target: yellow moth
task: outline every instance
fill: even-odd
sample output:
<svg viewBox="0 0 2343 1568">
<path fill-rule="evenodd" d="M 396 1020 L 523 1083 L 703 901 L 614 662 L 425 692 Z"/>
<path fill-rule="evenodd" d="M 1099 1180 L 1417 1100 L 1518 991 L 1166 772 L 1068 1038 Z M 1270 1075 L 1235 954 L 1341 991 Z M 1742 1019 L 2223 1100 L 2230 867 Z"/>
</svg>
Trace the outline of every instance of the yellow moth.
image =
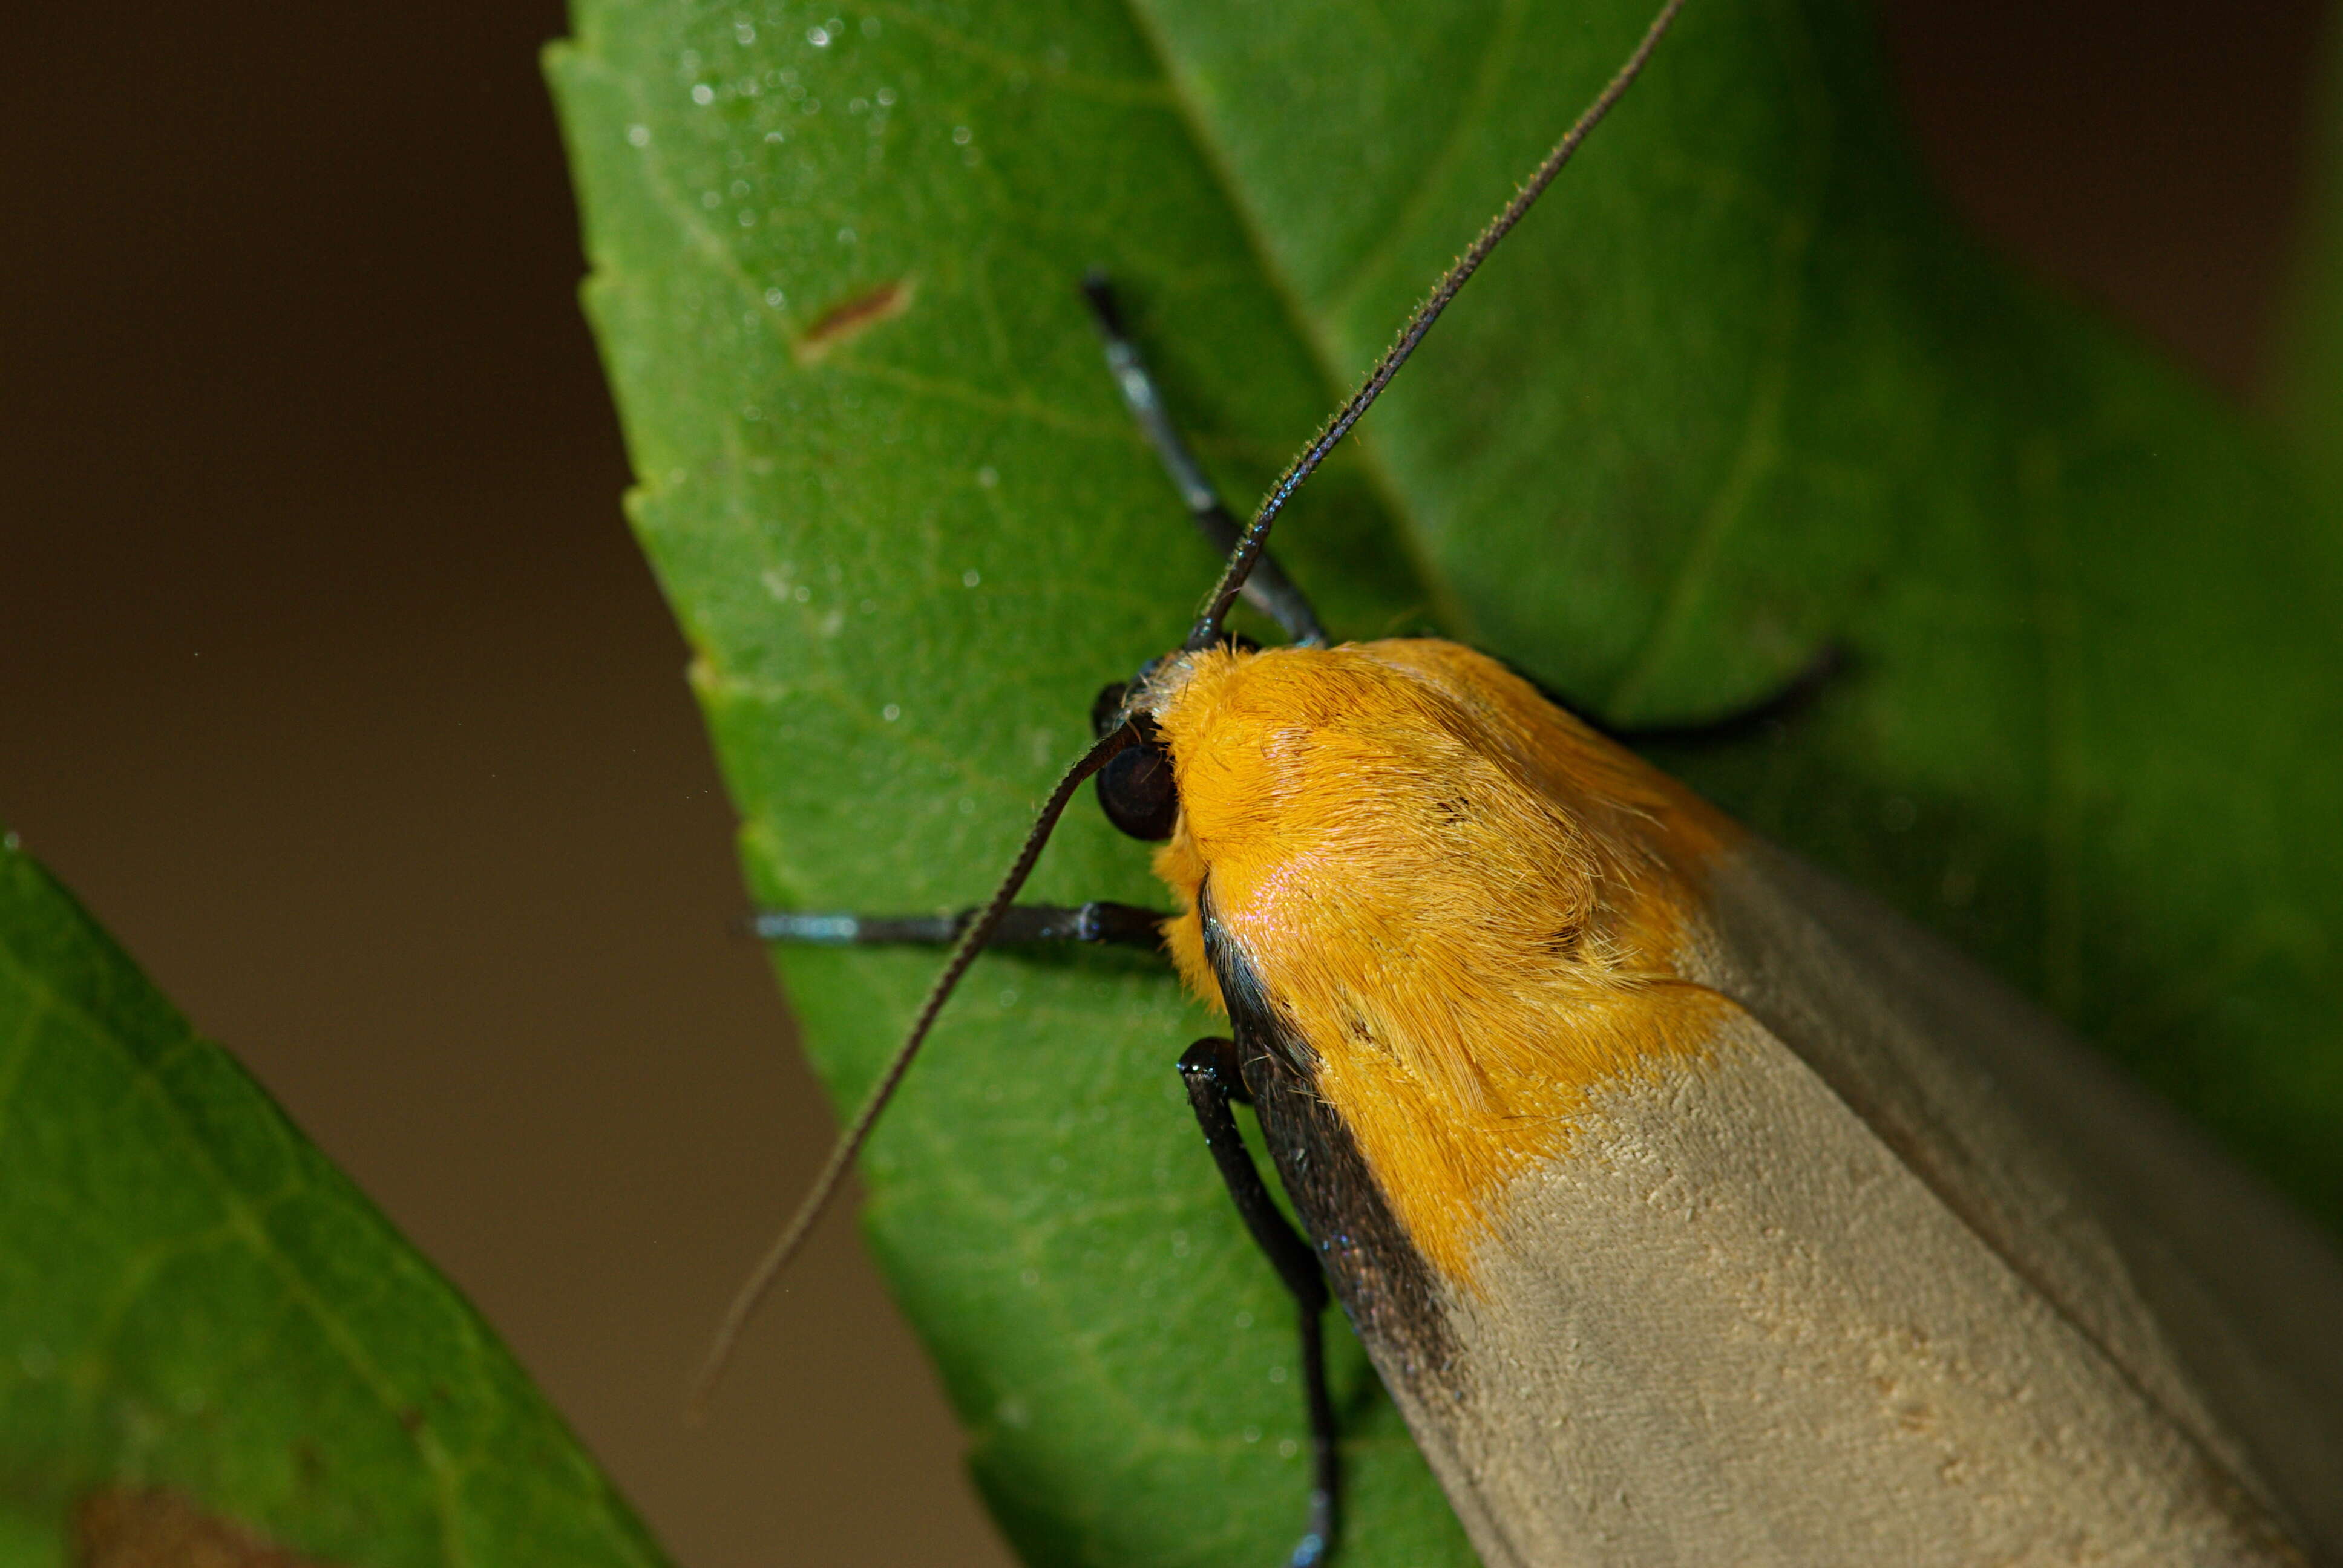
<svg viewBox="0 0 2343 1568">
<path fill-rule="evenodd" d="M 1317 1337 L 1331 1285 L 1487 1564 L 2305 1564 L 2343 1558 L 2343 1267 L 2309 1230 L 2024 1002 L 1901 918 L 1752 836 L 1482 654 L 1432 638 L 1328 646 L 1300 595 L 1262 552 L 1272 521 L 1642 66 L 1674 12 L 1673 0 L 1618 76 L 1453 271 L 1240 536 L 1181 445 L 1102 286 L 1093 292 L 1123 392 L 1202 522 L 1236 548 L 1192 636 L 1101 700 L 1097 743 L 1061 782 L 994 900 L 957 920 L 776 915 L 767 933 L 803 940 L 958 942 L 909 1039 L 720 1335 L 718 1354 L 812 1222 L 960 978 L 987 945 L 1009 940 L 1161 940 L 1192 989 L 1228 1015 L 1232 1039 L 1200 1041 L 1181 1062 L 1194 1108 L 1240 1209 L 1299 1304 L 1318 1474 L 1294 1564 L 1338 1551 L 1340 1473 Z M 1014 904 L 1059 816 L 1091 776 L 1116 826 L 1151 841 L 1176 913 Z M 1228 1108 L 1249 1101 L 1303 1232 L 1298 1237 L 1267 1195 Z M 1262 650 L 1230 641 L 1222 623 L 1242 592 L 1284 625 L 1294 645 Z"/>
</svg>

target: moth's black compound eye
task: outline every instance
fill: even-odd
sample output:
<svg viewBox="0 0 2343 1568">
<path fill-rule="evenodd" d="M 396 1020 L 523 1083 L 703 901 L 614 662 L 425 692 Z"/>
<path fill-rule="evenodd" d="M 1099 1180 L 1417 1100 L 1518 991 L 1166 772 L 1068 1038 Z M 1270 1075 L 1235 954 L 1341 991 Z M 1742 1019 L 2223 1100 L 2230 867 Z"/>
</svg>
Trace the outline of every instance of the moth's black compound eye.
<svg viewBox="0 0 2343 1568">
<path fill-rule="evenodd" d="M 1171 838 L 1178 816 L 1179 803 L 1171 759 L 1150 721 L 1139 720 L 1143 739 L 1113 756 L 1101 769 L 1095 779 L 1097 797 L 1107 818 L 1121 832 L 1142 841 L 1158 842 Z"/>
<path fill-rule="evenodd" d="M 1180 809 L 1171 759 L 1151 719 L 1141 716 L 1129 719 L 1139 728 L 1141 739 L 1115 755 L 1100 770 L 1094 779 L 1098 799 L 1108 819 L 1122 833 L 1143 841 L 1159 842 L 1171 838 Z M 1161 661 L 1149 661 L 1130 683 L 1111 683 L 1101 689 L 1093 702 L 1090 719 L 1095 737 L 1103 739 L 1123 717 L 1123 703 L 1131 690 L 1144 686 Z"/>
</svg>

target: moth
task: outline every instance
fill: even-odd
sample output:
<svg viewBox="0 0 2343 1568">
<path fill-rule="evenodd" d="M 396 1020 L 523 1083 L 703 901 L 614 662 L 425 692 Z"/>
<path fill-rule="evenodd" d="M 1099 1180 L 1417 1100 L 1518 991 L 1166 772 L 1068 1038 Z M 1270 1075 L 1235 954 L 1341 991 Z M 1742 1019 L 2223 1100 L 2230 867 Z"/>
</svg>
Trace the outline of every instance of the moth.
<svg viewBox="0 0 2343 1568">
<path fill-rule="evenodd" d="M 1179 1060 L 1191 1106 L 1239 1211 L 1296 1304 L 1315 1468 L 1294 1568 L 1337 1551 L 1342 1476 L 1320 1335 L 1330 1299 L 1342 1306 L 1487 1564 L 2308 1563 L 2343 1558 L 2343 1270 L 2308 1228 L 1997 982 L 1887 910 L 1762 841 L 1482 653 L 1432 638 L 1334 645 L 1263 547 L 1278 512 L 1378 396 L 1456 293 L 1642 69 L 1677 9 L 1671 0 L 1617 76 L 1430 297 L 1382 361 L 1240 530 L 1183 446 L 1103 284 L 1091 291 L 1118 384 L 1200 524 L 1231 549 L 1225 571 L 1184 644 L 1101 694 L 1094 744 L 1060 782 L 994 898 L 961 917 L 775 914 L 759 928 L 777 940 L 955 944 L 906 1041 L 727 1322 L 715 1360 L 815 1221 L 960 979 L 990 944 L 1020 940 L 1159 943 L 1230 1024 Z M 1058 819 L 1091 779 L 1110 820 L 1155 851 L 1176 912 L 1015 903 Z M 1284 628 L 1291 646 L 1261 649 L 1229 638 L 1225 618 L 1242 594 Z M 1299 1231 L 1265 1186 L 1230 1108 L 1251 1103 Z"/>
</svg>

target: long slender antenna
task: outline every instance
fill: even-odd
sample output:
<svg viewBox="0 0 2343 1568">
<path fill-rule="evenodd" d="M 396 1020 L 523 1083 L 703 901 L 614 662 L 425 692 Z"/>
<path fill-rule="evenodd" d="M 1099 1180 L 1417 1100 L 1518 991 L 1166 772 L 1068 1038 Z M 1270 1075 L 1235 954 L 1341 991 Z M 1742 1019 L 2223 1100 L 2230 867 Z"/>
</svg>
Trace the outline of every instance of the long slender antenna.
<svg viewBox="0 0 2343 1568">
<path fill-rule="evenodd" d="M 1063 810 L 1083 781 L 1138 738 L 1133 726 L 1122 722 L 1096 742 L 1062 777 L 1041 809 L 1013 864 L 992 896 L 966 928 L 901 1043 L 853 1119 L 841 1132 L 815 1182 L 729 1307 L 689 1394 L 689 1410 L 697 1418 L 752 1315 L 829 1207 L 877 1121 L 919 1051 L 938 1015 L 963 976 L 993 935 L 1034 867 Z"/>
<path fill-rule="evenodd" d="M 834 1199 L 846 1175 L 961 977 L 993 938 L 1077 789 L 1111 759 L 1139 739 L 1131 724 L 1122 721 L 1097 742 L 1060 779 L 996 892 L 966 928 L 900 1044 L 856 1115 L 841 1133 L 809 1191 L 729 1306 L 691 1390 L 690 1409 L 699 1414 L 753 1313 Z M 1193 652 L 1218 641 L 1223 621 L 1262 555 L 1270 527 L 1283 506 L 1368 409 L 1480 264 L 1527 211 L 1637 76 L 1684 2 L 1667 0 L 1632 55 L 1506 206 L 1442 278 L 1366 378 L 1279 480 L 1247 527 L 1184 647 Z"/>
<path fill-rule="evenodd" d="M 1268 494 L 1237 545 L 1183 648 L 1190 652 L 1203 649 L 1220 640 L 1224 621 L 1261 554 L 1273 519 L 1294 493 L 1373 403 L 1467 280 L 1535 201 L 1636 78 L 1680 9 L 1684 0 L 1667 0 L 1629 57 L 1513 197 L 1441 279 L 1351 397 L 1342 406 Z"/>
</svg>

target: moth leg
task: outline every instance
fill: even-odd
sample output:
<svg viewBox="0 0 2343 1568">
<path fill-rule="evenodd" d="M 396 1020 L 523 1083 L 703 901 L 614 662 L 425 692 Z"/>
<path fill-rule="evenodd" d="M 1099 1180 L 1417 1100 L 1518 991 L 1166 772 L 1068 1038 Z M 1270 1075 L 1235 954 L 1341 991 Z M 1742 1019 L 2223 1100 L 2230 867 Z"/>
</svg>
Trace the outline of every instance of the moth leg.
<svg viewBox="0 0 2343 1568">
<path fill-rule="evenodd" d="M 1313 1568 L 1326 1560 L 1336 1541 L 1339 1523 L 1340 1473 L 1335 1420 L 1325 1375 L 1322 1320 L 1330 1297 L 1315 1252 L 1276 1206 L 1251 1157 L 1231 1110 L 1232 1102 L 1248 1102 L 1234 1041 L 1211 1037 L 1192 1044 L 1178 1066 L 1206 1141 L 1241 1218 L 1295 1302 L 1298 1312 L 1301 1355 L 1313 1453 L 1314 1470 L 1308 1531 L 1294 1549 L 1287 1568 Z"/>
<path fill-rule="evenodd" d="M 1598 726 L 1607 737 L 1631 746 L 1679 746 L 1697 748 L 1724 745 L 1754 738 L 1775 726 L 1798 717 L 1848 669 L 1852 658 L 1843 647 L 1828 644 L 1783 686 L 1742 709 L 1700 724 L 1618 727 Z"/>
<path fill-rule="evenodd" d="M 820 946 L 899 945 L 950 946 L 956 943 L 975 910 L 921 916 L 874 916 L 839 912 L 765 910 L 755 913 L 748 922 L 749 934 L 766 940 Z M 1073 907 L 1019 905 L 1008 909 L 988 946 L 1052 942 L 1124 945 L 1151 949 L 1160 948 L 1159 926 L 1169 917 L 1158 911 L 1109 901 L 1094 901 Z"/>
<path fill-rule="evenodd" d="M 1242 530 L 1182 441 L 1141 353 L 1128 336 L 1108 277 L 1094 271 L 1081 285 L 1104 343 L 1106 358 L 1126 404 L 1147 441 L 1181 493 L 1197 527 L 1215 549 L 1226 556 L 1235 548 Z M 1303 595 L 1266 552 L 1262 553 L 1242 590 L 1244 599 L 1276 622 L 1294 644 L 1322 647 L 1330 641 Z"/>
</svg>

